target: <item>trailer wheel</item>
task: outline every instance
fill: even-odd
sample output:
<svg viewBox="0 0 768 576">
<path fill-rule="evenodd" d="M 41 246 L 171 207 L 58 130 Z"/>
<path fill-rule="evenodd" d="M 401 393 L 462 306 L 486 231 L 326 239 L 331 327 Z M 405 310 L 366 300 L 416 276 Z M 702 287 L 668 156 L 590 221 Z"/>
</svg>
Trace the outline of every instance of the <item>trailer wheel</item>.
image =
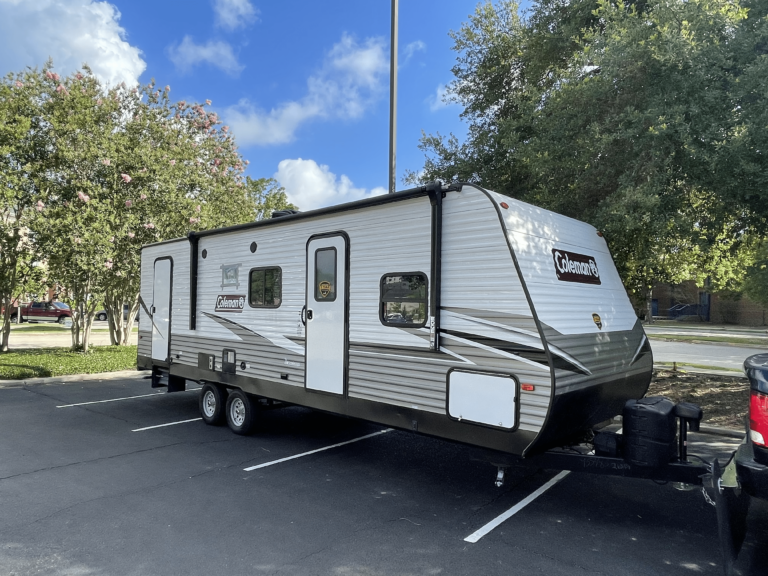
<svg viewBox="0 0 768 576">
<path fill-rule="evenodd" d="M 226 392 L 223 386 L 207 383 L 203 386 L 199 401 L 199 407 L 202 418 L 205 423 L 209 425 L 220 425 L 224 423 L 225 416 Z"/>
<path fill-rule="evenodd" d="M 235 390 L 230 393 L 227 399 L 226 406 L 226 414 L 227 424 L 234 433 L 241 435 L 247 435 L 252 431 L 255 421 L 256 405 L 252 398 L 240 390 Z"/>
</svg>

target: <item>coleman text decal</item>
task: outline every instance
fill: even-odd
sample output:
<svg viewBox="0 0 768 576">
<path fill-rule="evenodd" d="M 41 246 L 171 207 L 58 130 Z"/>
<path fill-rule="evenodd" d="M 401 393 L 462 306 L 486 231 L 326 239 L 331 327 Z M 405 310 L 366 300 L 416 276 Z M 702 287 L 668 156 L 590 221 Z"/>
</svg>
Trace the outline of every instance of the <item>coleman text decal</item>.
<svg viewBox="0 0 768 576">
<path fill-rule="evenodd" d="M 555 270 L 557 277 L 560 281 L 584 283 L 600 285 L 601 283 L 599 271 L 594 257 L 590 256 L 558 249 L 552 249 Z"/>
</svg>

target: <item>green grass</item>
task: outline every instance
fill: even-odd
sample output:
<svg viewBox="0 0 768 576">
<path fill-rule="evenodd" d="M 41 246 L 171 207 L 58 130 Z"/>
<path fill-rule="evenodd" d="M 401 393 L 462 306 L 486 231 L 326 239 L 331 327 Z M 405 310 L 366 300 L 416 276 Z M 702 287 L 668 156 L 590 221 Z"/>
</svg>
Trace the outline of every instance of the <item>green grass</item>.
<svg viewBox="0 0 768 576">
<path fill-rule="evenodd" d="M 739 344 L 758 345 L 762 345 L 768 347 L 768 338 L 756 338 L 728 336 L 711 336 L 689 335 L 665 334 L 646 334 L 651 339 L 661 339 L 670 341 L 691 342 L 697 341 L 700 342 L 711 342 Z"/>
<path fill-rule="evenodd" d="M 137 346 L 101 346 L 92 348 L 89 353 L 73 352 L 67 348 L 25 349 L 0 353 L 0 379 L 14 380 L 38 377 L 59 376 L 75 374 L 87 374 L 132 369 L 136 368 Z"/>
</svg>

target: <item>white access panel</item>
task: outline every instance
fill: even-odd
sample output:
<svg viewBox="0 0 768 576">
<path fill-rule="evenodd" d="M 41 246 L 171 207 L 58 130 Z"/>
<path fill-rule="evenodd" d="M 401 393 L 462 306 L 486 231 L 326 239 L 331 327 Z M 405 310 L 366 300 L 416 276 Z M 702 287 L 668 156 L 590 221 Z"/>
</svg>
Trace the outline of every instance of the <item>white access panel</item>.
<svg viewBox="0 0 768 576">
<path fill-rule="evenodd" d="M 451 417 L 472 422 L 510 429 L 516 426 L 517 383 L 513 377 L 473 373 L 454 370 L 449 373 L 449 389 L 448 410 Z"/>
<path fill-rule="evenodd" d="M 171 307 L 172 260 L 166 258 L 155 260 L 154 268 L 152 313 L 151 317 L 152 323 L 152 358 L 163 362 L 168 361 Z"/>
<path fill-rule="evenodd" d="M 345 237 L 337 235 L 310 240 L 307 250 L 306 329 L 306 388 L 343 395 L 345 388 L 346 334 L 347 301 L 346 253 L 347 247 Z M 331 262 L 333 271 L 327 270 Z"/>
</svg>

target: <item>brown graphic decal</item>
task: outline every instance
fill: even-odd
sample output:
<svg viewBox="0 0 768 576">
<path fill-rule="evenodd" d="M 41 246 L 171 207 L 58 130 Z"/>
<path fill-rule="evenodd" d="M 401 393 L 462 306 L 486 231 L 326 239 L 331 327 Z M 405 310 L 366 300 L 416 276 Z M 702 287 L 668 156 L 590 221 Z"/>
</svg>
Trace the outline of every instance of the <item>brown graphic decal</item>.
<svg viewBox="0 0 768 576">
<path fill-rule="evenodd" d="M 553 258 L 557 277 L 560 281 L 574 282 L 601 285 L 601 282 L 598 268 L 594 257 L 590 256 L 558 249 L 552 249 Z"/>
<path fill-rule="evenodd" d="M 318 288 L 320 294 L 323 298 L 327 297 L 330 292 L 331 292 L 332 286 L 330 282 L 326 281 L 323 281 L 319 283 Z"/>
</svg>

